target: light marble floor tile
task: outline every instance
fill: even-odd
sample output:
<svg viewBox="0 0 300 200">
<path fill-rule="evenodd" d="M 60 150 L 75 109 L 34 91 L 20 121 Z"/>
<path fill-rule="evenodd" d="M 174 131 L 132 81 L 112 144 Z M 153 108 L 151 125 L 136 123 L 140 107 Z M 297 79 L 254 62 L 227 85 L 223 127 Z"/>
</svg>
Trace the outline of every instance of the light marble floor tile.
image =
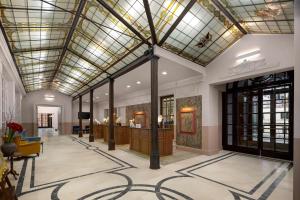
<svg viewBox="0 0 300 200">
<path fill-rule="evenodd" d="M 293 174 L 291 168 L 291 163 L 285 161 L 263 158 L 234 152 L 224 151 L 212 156 L 200 155 L 188 155 L 184 158 L 185 153 L 179 152 L 179 155 L 168 158 L 166 163 L 158 170 L 149 170 L 149 157 L 141 156 L 121 148 L 114 151 L 107 151 L 107 144 L 100 141 L 89 143 L 87 137 L 80 138 L 72 136 L 53 136 L 46 139 L 44 146 L 44 152 L 38 157 L 28 158 L 15 161 L 15 170 L 20 173 L 18 181 L 11 180 L 15 186 L 20 200 L 36 200 L 59 199 L 63 200 L 84 199 L 122 199 L 126 200 L 179 199 L 212 200 L 263 200 L 267 199 L 276 200 L 292 200 L 292 184 Z"/>
</svg>

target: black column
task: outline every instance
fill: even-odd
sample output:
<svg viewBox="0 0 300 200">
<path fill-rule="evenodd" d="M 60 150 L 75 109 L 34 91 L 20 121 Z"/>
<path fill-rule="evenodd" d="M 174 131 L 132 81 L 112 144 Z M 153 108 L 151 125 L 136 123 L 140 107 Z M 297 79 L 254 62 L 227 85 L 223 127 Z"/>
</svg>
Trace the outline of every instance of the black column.
<svg viewBox="0 0 300 200">
<path fill-rule="evenodd" d="M 160 167 L 159 143 L 158 130 L 158 59 L 160 59 L 156 56 L 152 56 L 154 57 L 151 60 L 151 143 L 150 164 L 150 168 L 153 169 L 159 169 Z"/>
<path fill-rule="evenodd" d="M 93 127 L 94 123 L 92 122 L 94 121 L 93 114 L 93 90 L 94 92 L 93 88 L 91 91 L 90 89 L 90 123 L 89 127 L 90 125 L 89 130 L 89 142 L 94 142 L 94 134 L 93 129 L 94 131 Z"/>
<path fill-rule="evenodd" d="M 83 136 L 82 131 L 83 130 L 82 127 L 82 120 L 80 116 L 79 119 L 79 137 L 82 137 Z M 82 96 L 79 96 L 79 112 L 81 115 L 82 109 Z"/>
<path fill-rule="evenodd" d="M 108 146 L 108 150 L 115 150 L 115 146 L 114 131 L 114 79 L 110 79 L 109 84 L 109 137 Z"/>
</svg>

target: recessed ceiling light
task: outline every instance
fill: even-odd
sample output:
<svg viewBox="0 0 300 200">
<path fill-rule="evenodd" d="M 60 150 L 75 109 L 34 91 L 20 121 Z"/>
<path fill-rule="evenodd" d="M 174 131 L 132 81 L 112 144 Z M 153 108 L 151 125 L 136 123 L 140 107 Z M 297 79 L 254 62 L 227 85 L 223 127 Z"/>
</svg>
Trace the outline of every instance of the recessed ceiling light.
<svg viewBox="0 0 300 200">
<path fill-rule="evenodd" d="M 164 71 L 160 74 L 165 75 L 169 74 L 165 71 Z"/>
<path fill-rule="evenodd" d="M 132 86 L 128 85 L 125 87 L 129 88 Z"/>
<path fill-rule="evenodd" d="M 136 84 L 141 84 L 141 81 L 137 81 Z"/>
<path fill-rule="evenodd" d="M 108 93 L 105 93 L 106 96 L 108 96 Z"/>
<path fill-rule="evenodd" d="M 98 95 L 96 98 L 97 99 L 99 99 Z"/>
</svg>

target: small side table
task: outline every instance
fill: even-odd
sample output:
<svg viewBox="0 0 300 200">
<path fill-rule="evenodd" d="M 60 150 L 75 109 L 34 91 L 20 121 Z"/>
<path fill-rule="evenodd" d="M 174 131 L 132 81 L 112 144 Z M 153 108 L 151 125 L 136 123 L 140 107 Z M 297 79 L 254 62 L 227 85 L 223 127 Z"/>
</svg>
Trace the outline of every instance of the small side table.
<svg viewBox="0 0 300 200">
<path fill-rule="evenodd" d="M 14 177 L 16 181 L 17 179 L 17 177 L 15 177 L 20 175 L 14 170 L 13 163 L 13 161 L 14 157 L 18 157 L 22 155 L 21 154 L 17 152 L 16 152 L 14 153 L 10 156 L 8 156 L 8 160 L 10 161 L 10 171 L 9 169 L 8 174 L 12 174 Z"/>
</svg>

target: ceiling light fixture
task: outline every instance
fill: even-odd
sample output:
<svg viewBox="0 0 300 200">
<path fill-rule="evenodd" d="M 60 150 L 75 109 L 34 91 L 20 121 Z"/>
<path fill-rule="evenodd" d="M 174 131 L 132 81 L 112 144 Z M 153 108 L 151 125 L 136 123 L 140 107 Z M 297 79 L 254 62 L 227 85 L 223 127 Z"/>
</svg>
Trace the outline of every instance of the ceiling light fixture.
<svg viewBox="0 0 300 200">
<path fill-rule="evenodd" d="M 141 84 L 141 81 L 137 81 L 136 84 L 139 84 L 137 85 Z"/>
<path fill-rule="evenodd" d="M 129 88 L 132 86 L 128 85 L 125 87 Z"/>
<path fill-rule="evenodd" d="M 106 96 L 108 96 L 108 93 L 105 93 Z"/>
<path fill-rule="evenodd" d="M 163 75 L 167 75 L 168 74 L 167 71 L 163 71 L 161 74 Z"/>
<path fill-rule="evenodd" d="M 45 94 L 44 97 L 45 100 L 48 101 L 54 101 L 55 97 L 54 95 L 49 94 Z"/>
</svg>

